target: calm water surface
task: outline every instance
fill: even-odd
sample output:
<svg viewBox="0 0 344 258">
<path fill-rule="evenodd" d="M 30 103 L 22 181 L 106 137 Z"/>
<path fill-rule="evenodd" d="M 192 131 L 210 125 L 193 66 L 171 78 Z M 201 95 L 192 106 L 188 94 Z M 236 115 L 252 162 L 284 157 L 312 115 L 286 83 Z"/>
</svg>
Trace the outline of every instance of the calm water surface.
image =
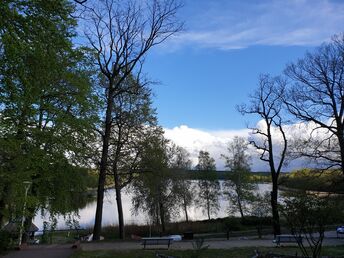
<svg viewBox="0 0 344 258">
<path fill-rule="evenodd" d="M 118 224 L 115 189 L 108 189 L 105 193 L 102 224 L 103 226 L 116 225 Z M 132 202 L 131 204 L 132 193 L 127 193 L 124 188 L 122 193 L 122 197 L 124 217 L 125 224 L 149 224 L 149 218 L 147 214 L 143 212 L 139 212 L 138 216 L 132 213 Z M 96 207 L 96 202 L 95 200 L 87 204 L 87 206 L 79 210 L 77 218 L 81 227 L 92 228 L 94 223 L 94 219 Z M 202 213 L 201 209 L 194 205 L 188 208 L 188 215 L 190 220 L 198 220 L 207 219 L 207 215 Z M 212 218 L 219 218 L 228 216 L 229 214 L 228 208 L 229 204 L 228 200 L 222 195 L 220 198 L 220 209 L 216 215 L 212 215 Z M 49 215 L 48 213 L 43 216 L 40 214 L 36 215 L 34 222 L 42 231 L 43 227 L 43 221 L 49 221 Z M 261 194 L 271 191 L 271 184 L 261 183 L 256 191 Z M 67 220 L 62 216 L 58 216 L 57 219 L 58 223 L 56 228 L 61 229 L 68 228 L 65 222 Z M 185 215 L 180 208 L 179 216 L 175 217 L 173 221 L 180 221 L 185 220 Z M 222 186 L 223 181 L 220 182 Z M 233 214 L 237 216 L 240 214 Z"/>
</svg>

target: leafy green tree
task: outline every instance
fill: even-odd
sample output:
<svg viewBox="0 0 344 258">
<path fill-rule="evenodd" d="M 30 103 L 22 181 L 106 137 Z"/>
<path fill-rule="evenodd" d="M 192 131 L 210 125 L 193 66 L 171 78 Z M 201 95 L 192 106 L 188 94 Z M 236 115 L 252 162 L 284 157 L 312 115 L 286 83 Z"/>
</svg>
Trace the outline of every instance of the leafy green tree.
<svg viewBox="0 0 344 258">
<path fill-rule="evenodd" d="M 287 222 L 287 225 L 293 235 L 300 237 L 304 237 L 307 243 L 307 247 L 303 242 L 298 242 L 299 247 L 305 257 L 319 258 L 321 254 L 322 243 L 324 238 L 325 226 L 332 223 L 337 219 L 343 217 L 342 207 L 338 205 L 335 198 L 331 197 L 320 197 L 313 195 L 307 195 L 301 192 L 299 195 L 290 197 L 285 199 L 281 211 Z"/>
<path fill-rule="evenodd" d="M 232 141 L 228 143 L 228 155 L 222 155 L 226 163 L 226 167 L 230 172 L 229 178 L 224 183 L 224 192 L 229 198 L 231 204 L 234 211 L 239 211 L 242 218 L 244 218 L 244 210 L 247 210 L 247 205 L 251 203 L 254 199 L 254 195 L 253 190 L 256 189 L 256 184 L 252 183 L 250 179 L 250 166 L 249 162 L 250 158 L 247 153 L 248 147 L 248 142 L 244 138 L 236 136 Z"/>
<path fill-rule="evenodd" d="M 173 187 L 173 183 L 171 171 L 168 167 L 169 160 L 168 159 L 169 156 L 168 151 L 169 151 L 168 142 L 163 136 L 162 130 L 158 129 L 147 140 L 141 156 L 140 169 L 141 171 L 132 183 L 132 188 L 134 196 L 132 200 L 135 212 L 143 211 L 148 213 L 153 222 L 157 225 L 161 226 L 161 231 L 165 233 L 166 224 L 171 218 L 173 214 L 177 211 L 174 191 L 172 191 Z"/>
<path fill-rule="evenodd" d="M 92 94 L 92 84 L 93 72 L 86 56 L 86 52 L 73 46 L 72 42 L 75 32 L 76 21 L 70 16 L 74 11 L 72 5 L 65 1 L 14 1 L 2 1 L 1 8 L 4 12 L 0 25 L 0 170 L 1 184 L 0 205 L 1 215 L 14 218 L 22 213 L 24 190 L 23 181 L 31 181 L 32 185 L 29 192 L 26 219 L 26 225 L 30 225 L 30 221 L 39 207 L 46 207 L 49 199 L 49 207 L 58 211 L 65 211 L 63 200 L 57 197 L 61 194 L 65 195 L 84 191 L 85 187 L 82 178 L 85 174 L 80 165 L 85 167 L 87 163 L 85 143 L 92 138 L 91 127 L 96 117 L 94 112 L 96 99 Z"/>
<path fill-rule="evenodd" d="M 254 198 L 252 203 L 250 214 L 258 219 L 258 222 L 256 226 L 259 239 L 260 238 L 262 238 L 263 219 L 268 217 L 271 216 L 270 193 L 266 192 L 262 194 L 257 194 Z"/>
<path fill-rule="evenodd" d="M 172 146 L 173 151 L 171 151 L 172 156 L 170 159 L 170 164 L 169 166 L 172 171 L 174 180 L 173 185 L 174 183 L 173 190 L 175 193 L 177 202 L 181 205 L 185 215 L 185 219 L 188 223 L 189 219 L 188 212 L 188 207 L 192 205 L 195 197 L 195 192 L 196 190 L 192 183 L 188 178 L 187 171 L 191 169 L 191 161 L 189 157 L 191 155 L 185 149 L 179 146 L 173 145 Z"/>
<path fill-rule="evenodd" d="M 196 169 L 203 172 L 206 172 L 202 178 L 198 180 L 198 188 L 199 186 L 198 198 L 195 199 L 197 206 L 202 208 L 203 212 L 207 214 L 209 221 L 211 218 L 211 214 L 216 214 L 220 207 L 219 204 L 219 197 L 221 188 L 216 174 L 216 169 L 215 160 L 210 156 L 209 152 L 205 151 L 200 151 L 198 156 L 199 161 L 197 165 L 196 164 Z"/>
</svg>

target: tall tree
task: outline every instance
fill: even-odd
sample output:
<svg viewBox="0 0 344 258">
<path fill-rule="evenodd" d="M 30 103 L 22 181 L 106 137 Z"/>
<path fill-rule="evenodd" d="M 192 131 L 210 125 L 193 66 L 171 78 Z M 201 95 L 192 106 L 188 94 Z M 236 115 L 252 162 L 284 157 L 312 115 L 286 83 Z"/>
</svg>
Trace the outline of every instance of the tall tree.
<svg viewBox="0 0 344 258">
<path fill-rule="evenodd" d="M 238 109 L 242 114 L 254 114 L 259 116 L 262 120 L 264 126 L 253 128 L 252 131 L 253 136 L 250 142 L 256 149 L 260 151 L 260 159 L 268 163 L 270 168 L 270 173 L 272 182 L 271 201 L 273 220 L 273 226 L 274 234 L 276 235 L 280 234 L 280 222 L 278 208 L 278 179 L 285 160 L 287 148 L 287 139 L 283 126 L 282 113 L 282 97 L 284 97 L 285 91 L 285 81 L 279 78 L 274 78 L 268 75 L 262 75 L 259 79 L 259 83 L 258 88 L 250 98 L 251 102 L 249 106 L 243 105 L 239 106 Z"/>
<path fill-rule="evenodd" d="M 200 151 L 198 159 L 199 159 L 198 163 L 195 168 L 200 171 L 205 172 L 203 176 L 198 180 L 198 184 L 199 190 L 198 197 L 196 200 L 196 204 L 203 209 L 203 212 L 207 214 L 209 221 L 211 218 L 211 214 L 216 213 L 219 209 L 219 205 L 220 185 L 216 173 L 216 169 L 215 160 L 210 156 L 209 152 L 205 151 Z"/>
<path fill-rule="evenodd" d="M 117 96 L 114 101 L 114 111 L 115 116 L 113 120 L 113 130 L 111 136 L 109 150 L 109 173 L 113 176 L 115 184 L 116 198 L 119 226 L 119 235 L 120 239 L 124 239 L 124 224 L 122 203 L 121 194 L 121 190 L 131 182 L 137 170 L 140 161 L 139 157 L 142 151 L 144 139 L 146 137 L 147 127 L 152 127 L 156 126 L 156 122 L 155 111 L 152 109 L 150 97 L 151 93 L 146 83 L 140 82 L 132 76 L 128 76 L 124 82 L 135 94 L 128 93 L 123 93 Z"/>
<path fill-rule="evenodd" d="M 87 60 L 84 51 L 73 46 L 72 39 L 75 35 L 76 21 L 70 16 L 73 11 L 73 6 L 62 0 L 54 1 L 16 1 L 3 1 L 0 8 L 5 11 L 0 24 L 0 143 L 0 174 L 4 189 L 0 196 L 0 205 L 7 203 L 11 213 L 18 212 L 22 217 L 23 181 L 28 181 L 32 182 L 28 195 L 27 216 L 25 225 L 30 225 L 31 220 L 39 206 L 44 206 L 50 197 L 55 197 L 56 192 L 70 193 L 70 190 L 83 191 L 84 187 L 81 183 L 80 165 L 86 166 L 85 153 L 85 142 L 93 137 L 90 130 L 94 120 L 93 105 L 95 99 L 91 90 L 93 73 Z M 1 211 L 6 210 L 1 207 Z"/>
<path fill-rule="evenodd" d="M 169 150 L 168 141 L 163 137 L 162 130 L 158 129 L 148 138 L 147 137 L 146 145 L 142 153 L 140 165 L 140 170 L 145 172 L 140 173 L 137 178 L 133 181 L 132 187 L 134 195 L 132 200 L 135 212 L 142 211 L 147 212 L 150 217 L 155 224 L 161 226 L 161 232 L 165 232 L 166 228 L 166 223 L 171 219 L 173 212 L 176 212 L 176 204 L 174 191 L 172 191 L 173 187 L 173 183 L 171 171 L 168 167 L 169 161 L 168 159 L 169 155 Z"/>
<path fill-rule="evenodd" d="M 171 153 L 172 155 L 169 167 L 172 171 L 173 175 L 173 190 L 176 196 L 176 199 L 181 205 L 185 215 L 185 219 L 188 223 L 189 219 L 188 212 L 188 208 L 193 202 L 195 196 L 194 195 L 195 190 L 191 180 L 188 179 L 187 171 L 191 169 L 191 161 L 189 157 L 190 155 L 187 150 L 179 146 L 173 145 Z"/>
<path fill-rule="evenodd" d="M 255 184 L 251 182 L 250 177 L 250 166 L 249 162 L 250 158 L 247 153 L 248 147 L 248 142 L 244 138 L 236 136 L 232 141 L 228 143 L 228 151 L 227 155 L 221 155 L 225 160 L 226 164 L 226 168 L 231 172 L 228 178 L 224 183 L 224 191 L 229 198 L 231 203 L 238 208 L 233 210 L 239 210 L 241 217 L 244 218 L 244 211 L 249 203 L 253 201 L 254 195 L 252 191 L 256 188 Z"/>
<path fill-rule="evenodd" d="M 312 53 L 308 53 L 305 57 L 287 66 L 285 73 L 290 80 L 284 101 L 290 114 L 300 121 L 310 124 L 316 124 L 312 129 L 312 133 L 300 140 L 297 150 L 302 156 L 306 156 L 312 158 L 327 168 L 340 168 L 344 175 L 344 172 L 344 87 L 344 34 L 340 35 L 334 36 L 332 41 L 324 44 Z"/>
<path fill-rule="evenodd" d="M 99 180 L 97 194 L 97 204 L 93 234 L 93 240 L 100 240 L 105 178 L 108 165 L 108 159 L 110 139 L 113 125 L 113 110 L 115 98 L 124 92 L 131 92 L 123 82 L 131 74 L 136 74 L 141 70 L 145 55 L 154 46 L 161 43 L 174 34 L 181 30 L 182 26 L 176 19 L 176 14 L 181 5 L 174 0 L 161 1 L 157 0 L 151 1 L 141 1 L 137 0 L 131 1 L 102 0 L 93 5 L 89 2 L 85 3 L 86 7 L 85 18 L 88 22 L 85 34 L 90 44 L 95 52 L 96 62 L 104 79 L 102 86 L 104 100 L 102 124 L 98 131 L 101 133 L 102 143 L 101 158 L 99 162 Z"/>
</svg>

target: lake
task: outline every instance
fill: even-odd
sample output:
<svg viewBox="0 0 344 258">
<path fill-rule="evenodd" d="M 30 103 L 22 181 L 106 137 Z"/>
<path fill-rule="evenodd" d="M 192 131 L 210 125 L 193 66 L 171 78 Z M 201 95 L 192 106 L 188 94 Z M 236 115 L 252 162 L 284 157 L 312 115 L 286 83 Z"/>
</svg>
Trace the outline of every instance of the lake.
<svg viewBox="0 0 344 258">
<path fill-rule="evenodd" d="M 103 213 L 102 226 L 116 225 L 118 224 L 117 211 L 116 198 L 114 189 L 108 189 L 105 193 L 103 209 Z M 141 212 L 137 215 L 132 214 L 132 204 L 131 202 L 132 194 L 127 192 L 124 188 L 122 192 L 122 197 L 124 217 L 125 224 L 135 224 L 140 225 L 145 224 L 149 224 L 150 222 L 148 215 L 143 212 Z M 81 227 L 86 228 L 92 228 L 94 224 L 94 220 L 96 207 L 96 201 L 94 200 L 78 211 L 79 218 L 77 218 Z M 216 215 L 212 215 L 212 218 L 216 218 L 227 217 L 229 214 L 228 207 L 229 209 L 229 201 L 221 194 L 220 201 L 220 209 Z M 207 219 L 207 215 L 202 213 L 201 209 L 194 205 L 188 208 L 188 215 L 190 220 L 200 220 Z M 38 213 L 34 219 L 34 223 L 42 230 L 44 221 L 49 221 L 49 213 L 47 213 L 43 216 Z M 271 184 L 265 183 L 259 183 L 256 192 L 261 194 L 271 191 Z M 62 216 L 57 216 L 57 229 L 65 229 L 69 227 L 65 224 L 66 219 Z M 173 221 L 180 221 L 185 220 L 185 215 L 180 208 L 179 216 L 175 217 Z M 220 180 L 221 187 L 224 181 Z M 239 214 L 232 214 L 230 215 L 239 216 Z M 196 181 L 192 183 L 196 184 Z M 72 214 L 76 216 L 78 214 Z"/>
</svg>

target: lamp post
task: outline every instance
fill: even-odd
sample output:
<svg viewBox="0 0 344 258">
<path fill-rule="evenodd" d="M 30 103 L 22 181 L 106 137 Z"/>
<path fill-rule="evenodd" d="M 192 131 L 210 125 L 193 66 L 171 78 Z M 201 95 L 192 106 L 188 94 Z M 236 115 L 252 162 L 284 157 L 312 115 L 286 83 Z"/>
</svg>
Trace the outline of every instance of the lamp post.
<svg viewBox="0 0 344 258">
<path fill-rule="evenodd" d="M 23 182 L 25 189 L 25 195 L 23 209 L 21 223 L 19 234 L 19 244 L 18 242 L 19 247 L 19 249 L 22 243 L 22 237 L 24 225 L 25 217 L 26 204 L 28 191 L 31 185 L 31 182 L 29 181 L 23 181 Z"/>
</svg>

